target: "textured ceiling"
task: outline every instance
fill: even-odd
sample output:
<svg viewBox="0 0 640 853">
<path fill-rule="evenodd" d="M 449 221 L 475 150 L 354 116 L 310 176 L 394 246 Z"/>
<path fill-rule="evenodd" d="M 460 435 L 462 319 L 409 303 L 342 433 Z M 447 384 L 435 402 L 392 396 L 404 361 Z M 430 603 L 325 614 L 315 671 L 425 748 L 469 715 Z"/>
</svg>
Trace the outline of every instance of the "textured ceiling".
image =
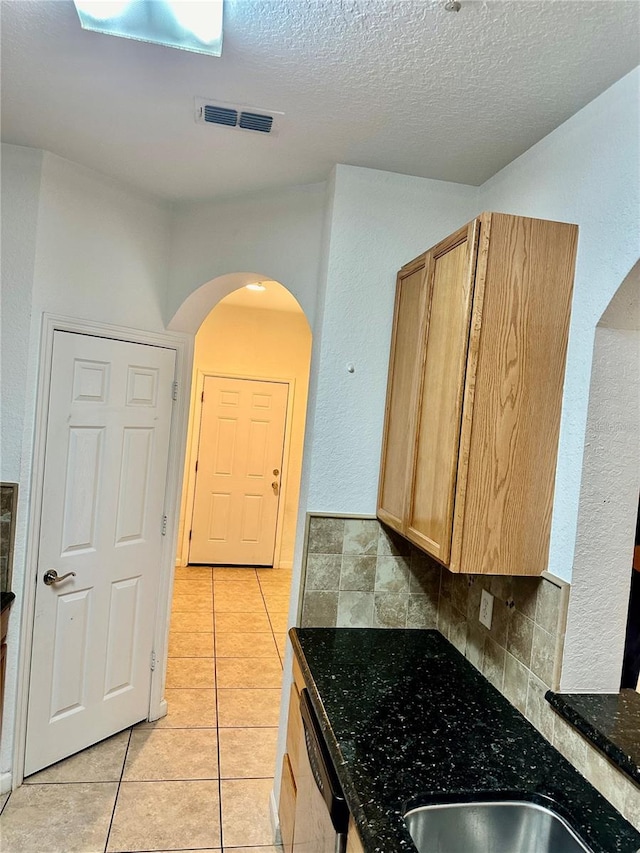
<svg viewBox="0 0 640 853">
<path fill-rule="evenodd" d="M 67 0 L 2 0 L 2 140 L 46 149 L 168 199 L 205 198 L 325 179 L 336 162 L 479 185 L 639 63 L 639 4 L 634 0 L 509 0 L 502 2 L 463 0 L 460 13 L 445 12 L 443 0 L 228 0 L 225 4 L 225 41 L 221 59 L 82 31 L 72 3 Z M 269 137 L 194 123 L 194 97 L 245 104 L 285 112 L 277 137 Z"/>
</svg>

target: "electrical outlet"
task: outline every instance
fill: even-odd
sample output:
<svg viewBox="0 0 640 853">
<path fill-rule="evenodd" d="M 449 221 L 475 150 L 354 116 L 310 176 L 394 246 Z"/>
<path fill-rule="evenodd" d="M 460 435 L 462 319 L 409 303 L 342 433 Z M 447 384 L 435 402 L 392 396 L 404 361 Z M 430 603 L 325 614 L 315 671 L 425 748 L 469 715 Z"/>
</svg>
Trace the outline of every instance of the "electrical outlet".
<svg viewBox="0 0 640 853">
<path fill-rule="evenodd" d="M 484 625 L 487 629 L 491 629 L 494 596 L 485 590 L 483 588 L 482 592 L 480 605 L 479 618 L 480 623 Z"/>
</svg>

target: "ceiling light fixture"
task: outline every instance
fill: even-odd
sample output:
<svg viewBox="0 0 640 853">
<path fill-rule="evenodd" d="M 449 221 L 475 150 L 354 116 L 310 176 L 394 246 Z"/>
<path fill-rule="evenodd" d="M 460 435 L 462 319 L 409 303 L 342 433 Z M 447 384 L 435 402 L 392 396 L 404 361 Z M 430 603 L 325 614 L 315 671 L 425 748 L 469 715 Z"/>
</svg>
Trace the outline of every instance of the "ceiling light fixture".
<svg viewBox="0 0 640 853">
<path fill-rule="evenodd" d="M 81 24 L 84 29 L 110 35 L 133 39 L 220 57 L 222 50 L 223 0 L 74 0 Z"/>
<path fill-rule="evenodd" d="M 255 283 L 247 284 L 246 289 L 257 292 L 261 292 L 267 290 L 264 284 L 260 282 Z"/>
</svg>

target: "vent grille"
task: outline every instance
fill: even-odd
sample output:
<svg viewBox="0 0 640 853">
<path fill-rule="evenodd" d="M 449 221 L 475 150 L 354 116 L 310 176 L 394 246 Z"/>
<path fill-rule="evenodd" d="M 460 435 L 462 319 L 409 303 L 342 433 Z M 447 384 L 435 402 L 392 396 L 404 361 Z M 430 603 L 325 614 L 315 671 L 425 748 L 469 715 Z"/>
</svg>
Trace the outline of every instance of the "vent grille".
<svg viewBox="0 0 640 853">
<path fill-rule="evenodd" d="M 240 115 L 239 127 L 244 129 L 266 133 L 270 133 L 273 125 L 273 117 L 268 115 L 246 112 L 242 112 Z"/>
<path fill-rule="evenodd" d="M 264 135 L 277 136 L 281 130 L 281 123 L 284 117 L 284 113 L 246 104 L 233 104 L 206 98 L 195 98 L 195 119 L 198 124 L 213 124 L 238 130 L 254 132 Z"/>
<path fill-rule="evenodd" d="M 238 120 L 238 111 L 233 109 L 209 105 L 205 105 L 203 112 L 204 122 L 236 127 Z"/>
</svg>

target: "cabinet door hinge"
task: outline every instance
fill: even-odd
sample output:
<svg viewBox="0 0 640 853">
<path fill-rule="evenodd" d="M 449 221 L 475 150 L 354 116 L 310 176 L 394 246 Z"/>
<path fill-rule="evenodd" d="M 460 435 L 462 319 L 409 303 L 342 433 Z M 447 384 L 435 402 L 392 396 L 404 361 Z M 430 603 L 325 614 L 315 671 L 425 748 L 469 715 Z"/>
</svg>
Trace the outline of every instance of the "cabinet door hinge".
<svg viewBox="0 0 640 853">
<path fill-rule="evenodd" d="M 156 661 L 156 655 L 155 651 L 151 651 L 150 662 L 150 667 L 151 671 L 155 671 Z"/>
<path fill-rule="evenodd" d="M 195 465 L 195 470 L 197 473 L 198 469 L 198 460 L 196 460 Z"/>
<path fill-rule="evenodd" d="M 190 530 L 189 533 L 189 541 L 191 541 L 192 537 L 192 530 Z"/>
<path fill-rule="evenodd" d="M 161 529 L 161 535 L 164 536 L 166 535 L 167 525 L 167 517 L 165 514 L 162 518 Z"/>
<path fill-rule="evenodd" d="M 175 381 L 172 384 L 172 399 L 173 401 L 177 401 L 178 395 L 178 383 L 179 382 Z"/>
<path fill-rule="evenodd" d="M 204 402 L 204 391 L 202 391 L 201 396 L 201 402 Z"/>
</svg>

